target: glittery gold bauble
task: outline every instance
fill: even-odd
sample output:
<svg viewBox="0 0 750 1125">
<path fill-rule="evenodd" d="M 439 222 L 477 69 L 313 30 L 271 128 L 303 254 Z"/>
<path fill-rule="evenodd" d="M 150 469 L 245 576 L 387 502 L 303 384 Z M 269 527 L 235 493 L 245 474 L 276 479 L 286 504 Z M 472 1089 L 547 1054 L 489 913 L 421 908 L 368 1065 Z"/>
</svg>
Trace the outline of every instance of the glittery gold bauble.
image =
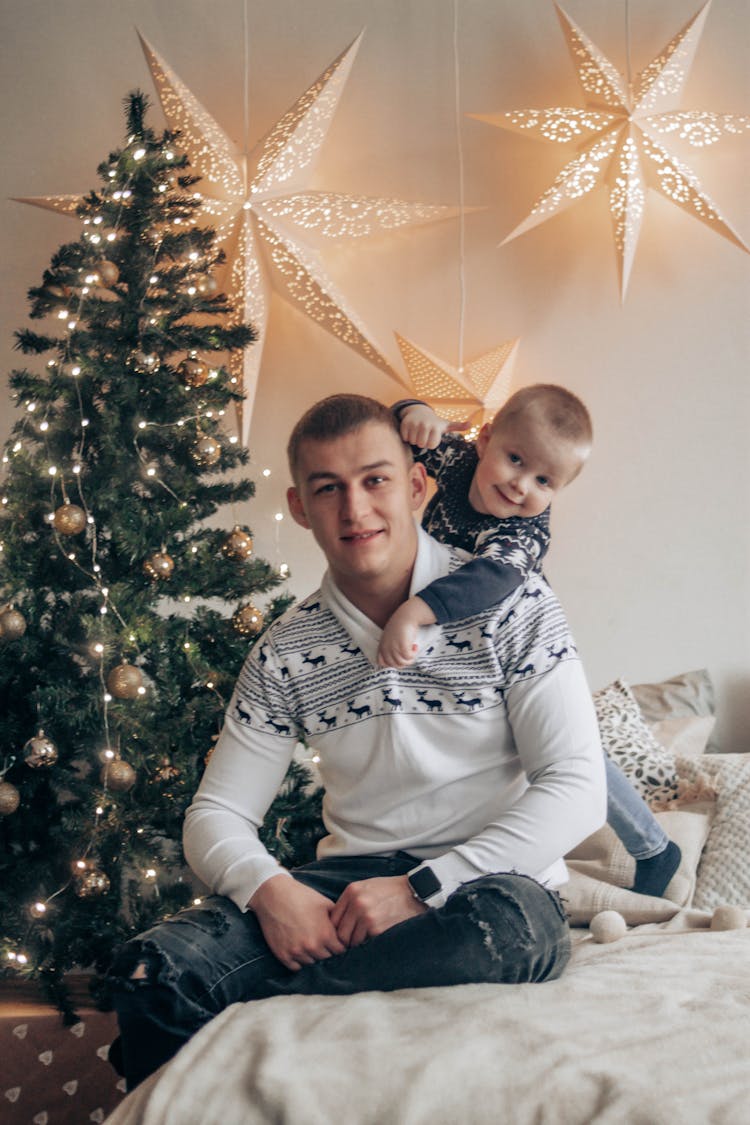
<svg viewBox="0 0 750 1125">
<path fill-rule="evenodd" d="M 20 793 L 11 783 L 4 781 L 0 781 L 0 816 L 6 816 L 12 814 L 17 809 L 20 802 Z"/>
<path fill-rule="evenodd" d="M 143 568 L 146 574 L 153 579 L 168 579 L 174 571 L 174 562 L 170 555 L 165 552 L 158 552 L 147 558 L 143 565 Z"/>
<path fill-rule="evenodd" d="M 209 370 L 207 365 L 198 359 L 189 358 L 182 361 L 177 368 L 179 376 L 186 385 L 192 387 L 199 387 L 204 385 L 208 379 Z"/>
<path fill-rule="evenodd" d="M 159 357 L 153 353 L 138 350 L 133 355 L 136 370 L 145 373 L 151 373 L 157 370 L 159 366 Z"/>
<path fill-rule="evenodd" d="M 218 284 L 212 275 L 205 275 L 198 279 L 195 286 L 198 292 L 204 296 L 210 296 L 217 292 Z"/>
<path fill-rule="evenodd" d="M 107 678 L 107 687 L 113 696 L 120 699 L 131 699 L 136 698 L 143 683 L 143 678 L 140 669 L 135 666 L 126 663 L 122 663 L 111 670 Z"/>
<path fill-rule="evenodd" d="M 10 641 L 18 639 L 25 633 L 27 624 L 23 614 L 12 606 L 8 606 L 0 610 L 0 639 L 6 641 Z"/>
<path fill-rule="evenodd" d="M 128 791 L 136 782 L 136 772 L 130 764 L 119 758 L 115 758 L 103 766 L 100 772 L 101 783 L 113 791 L 122 792 Z"/>
<path fill-rule="evenodd" d="M 221 447 L 218 439 L 212 436 L 202 435 L 195 442 L 192 448 L 192 455 L 194 460 L 200 465 L 213 465 L 217 463 L 221 456 Z"/>
<path fill-rule="evenodd" d="M 54 512 L 53 525 L 58 532 L 63 535 L 73 535 L 78 534 L 86 528 L 87 519 L 85 511 L 75 504 L 65 503 Z"/>
<path fill-rule="evenodd" d="M 252 603 L 248 603 L 237 610 L 232 618 L 232 623 L 236 631 L 243 636 L 254 636 L 258 634 L 263 626 L 263 615 Z"/>
<path fill-rule="evenodd" d="M 172 780 L 180 776 L 180 770 L 173 765 L 168 758 L 164 758 L 160 767 L 156 772 L 155 776 L 157 780 L 164 782 Z"/>
<path fill-rule="evenodd" d="M 231 558 L 246 559 L 251 556 L 253 549 L 253 540 L 248 530 L 239 526 L 235 526 L 223 545 L 222 549 L 225 554 Z"/>
<path fill-rule="evenodd" d="M 40 729 L 37 734 L 26 742 L 23 748 L 24 759 L 27 765 L 33 768 L 48 768 L 55 764 L 58 758 L 58 748 L 50 739 L 45 736 L 44 731 Z"/>
<path fill-rule="evenodd" d="M 95 268 L 102 282 L 106 285 L 113 285 L 119 280 L 119 270 L 115 263 L 108 260 L 102 260 L 97 264 Z"/>
<path fill-rule="evenodd" d="M 75 876 L 75 891 L 78 897 L 84 898 L 95 897 L 105 894 L 109 890 L 110 880 L 104 872 L 94 867 L 90 867 Z"/>
</svg>

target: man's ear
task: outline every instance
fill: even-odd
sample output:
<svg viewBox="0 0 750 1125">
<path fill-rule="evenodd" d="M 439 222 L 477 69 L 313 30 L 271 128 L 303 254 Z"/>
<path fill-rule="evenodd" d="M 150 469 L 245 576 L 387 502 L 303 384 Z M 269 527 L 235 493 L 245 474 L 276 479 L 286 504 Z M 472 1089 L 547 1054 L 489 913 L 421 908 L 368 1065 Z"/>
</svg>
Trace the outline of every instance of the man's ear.
<svg viewBox="0 0 750 1125">
<path fill-rule="evenodd" d="M 302 501 L 295 487 L 291 486 L 287 490 L 286 494 L 289 511 L 295 521 L 301 526 L 306 529 L 310 529 L 310 525 L 307 519 Z"/>
<path fill-rule="evenodd" d="M 411 498 L 412 510 L 415 511 L 421 506 L 425 499 L 428 487 L 426 470 L 423 464 L 419 462 L 413 462 L 409 469 L 410 494 Z"/>
<path fill-rule="evenodd" d="M 476 449 L 480 460 L 483 456 L 490 439 L 492 431 L 490 423 L 485 423 L 481 428 L 476 439 Z"/>
</svg>

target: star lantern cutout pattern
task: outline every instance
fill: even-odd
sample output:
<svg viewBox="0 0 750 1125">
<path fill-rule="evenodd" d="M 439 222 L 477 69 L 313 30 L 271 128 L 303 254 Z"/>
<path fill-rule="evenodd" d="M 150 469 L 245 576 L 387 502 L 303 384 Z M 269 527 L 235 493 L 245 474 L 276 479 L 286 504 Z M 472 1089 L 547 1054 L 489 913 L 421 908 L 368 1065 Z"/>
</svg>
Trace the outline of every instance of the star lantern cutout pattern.
<svg viewBox="0 0 750 1125">
<path fill-rule="evenodd" d="M 203 178 L 199 186 L 204 219 L 216 230 L 218 245 L 225 250 L 226 264 L 217 278 L 220 289 L 230 297 L 236 319 L 250 321 L 258 332 L 257 341 L 240 356 L 230 358 L 230 370 L 241 379 L 245 398 L 240 414 L 242 441 L 247 443 L 269 317 L 271 287 L 279 289 L 302 312 L 403 386 L 404 380 L 384 356 L 366 328 L 328 276 L 317 250 L 305 241 L 311 231 L 330 239 L 362 237 L 411 225 L 443 220 L 459 214 L 455 207 L 312 190 L 308 184 L 359 47 L 362 33 L 332 62 L 249 153 L 239 152 L 225 132 L 149 43 L 139 35 L 169 129 L 180 131 L 179 143 L 195 173 Z M 75 217 L 79 196 L 48 196 L 21 200 Z"/>
<path fill-rule="evenodd" d="M 703 30 L 710 0 L 640 73 L 630 87 L 615 67 L 573 22 L 559 5 L 555 6 L 588 105 L 585 109 L 567 107 L 468 115 L 493 125 L 557 143 L 575 142 L 580 151 L 560 172 L 550 187 L 535 202 L 528 216 L 504 239 L 502 245 L 566 209 L 601 185 L 606 185 L 619 265 L 621 297 L 625 298 L 645 208 L 646 190 L 649 186 L 747 252 L 747 248 L 702 187 L 695 172 L 661 146 L 656 136 L 675 137 L 703 149 L 727 135 L 739 134 L 750 128 L 750 117 L 678 110 L 682 92 Z"/>
<path fill-rule="evenodd" d="M 520 339 L 503 342 L 460 367 L 454 367 L 419 348 L 407 339 L 396 333 L 396 339 L 409 375 L 415 396 L 427 402 L 439 416 L 453 422 L 468 421 L 470 437 L 489 421 L 508 398 L 513 366 Z"/>
</svg>

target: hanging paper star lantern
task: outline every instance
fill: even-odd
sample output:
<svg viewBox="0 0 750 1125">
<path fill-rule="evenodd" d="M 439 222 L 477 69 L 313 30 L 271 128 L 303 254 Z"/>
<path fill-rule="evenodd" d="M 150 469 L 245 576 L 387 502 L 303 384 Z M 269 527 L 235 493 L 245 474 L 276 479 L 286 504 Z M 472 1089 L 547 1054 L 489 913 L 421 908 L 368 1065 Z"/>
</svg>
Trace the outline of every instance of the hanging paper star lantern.
<svg viewBox="0 0 750 1125">
<path fill-rule="evenodd" d="M 517 338 L 500 344 L 458 368 L 454 367 L 417 347 L 410 341 L 396 333 L 396 338 L 411 381 L 415 396 L 427 402 L 441 417 L 451 421 L 468 421 L 470 429 L 477 429 L 492 418 L 508 397 L 513 365 L 519 342 Z"/>
<path fill-rule="evenodd" d="M 269 316 L 270 296 L 269 261 L 276 286 L 309 317 L 398 382 L 404 383 L 327 275 L 318 252 L 304 241 L 310 232 L 330 238 L 360 237 L 415 224 L 423 224 L 456 216 L 458 208 L 310 190 L 308 184 L 359 47 L 361 35 L 339 55 L 288 110 L 249 154 L 238 152 L 226 133 L 145 39 L 139 36 L 169 128 L 180 132 L 179 142 L 200 182 L 203 216 L 216 231 L 227 260 L 219 284 L 232 301 L 235 318 L 251 322 L 259 334 L 255 345 L 230 360 L 230 367 L 242 380 L 245 397 L 242 413 L 242 439 L 247 441 Z M 74 215 L 78 197 L 27 197 L 26 202 Z"/>
<path fill-rule="evenodd" d="M 654 134 L 677 137 L 697 147 L 709 146 L 727 134 L 737 134 L 750 127 L 750 117 L 714 114 L 706 111 L 677 111 L 680 97 L 702 33 L 710 0 L 641 72 L 630 87 L 614 66 L 557 4 L 557 13 L 589 107 L 585 109 L 563 107 L 471 116 L 494 125 L 558 143 L 577 142 L 580 153 L 563 168 L 552 185 L 538 198 L 527 218 L 505 238 L 503 244 L 552 217 L 602 185 L 607 187 L 620 273 L 621 296 L 625 297 L 642 221 L 647 186 L 655 190 L 743 249 L 748 249 L 705 192 L 693 170 L 668 152 L 655 138 Z"/>
</svg>

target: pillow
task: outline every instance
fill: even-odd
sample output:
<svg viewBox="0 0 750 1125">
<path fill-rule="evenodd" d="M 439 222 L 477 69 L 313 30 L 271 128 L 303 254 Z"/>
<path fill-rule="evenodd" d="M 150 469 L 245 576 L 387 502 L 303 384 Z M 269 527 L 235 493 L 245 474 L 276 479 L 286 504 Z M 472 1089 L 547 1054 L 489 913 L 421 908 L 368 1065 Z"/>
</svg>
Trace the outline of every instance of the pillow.
<svg viewBox="0 0 750 1125">
<path fill-rule="evenodd" d="M 734 905 L 750 908 L 750 754 L 709 754 L 700 759 L 677 758 L 677 768 L 681 780 L 695 785 L 707 780 L 717 793 L 716 813 L 698 869 L 694 900 L 694 907 L 710 911 L 721 905 Z"/>
<path fill-rule="evenodd" d="M 635 872 L 635 862 L 611 828 L 606 824 L 565 857 L 571 881 L 559 891 L 573 926 L 587 925 L 596 913 L 609 909 L 620 912 L 629 925 L 666 921 L 681 909 L 690 905 L 696 888 L 696 873 L 715 810 L 713 802 L 693 802 L 689 807 L 655 814 L 658 821 L 671 840 L 678 844 L 682 852 L 681 863 L 662 897 L 639 895 L 628 889 L 632 884 Z"/>
<path fill-rule="evenodd" d="M 668 718 L 648 723 L 649 728 L 659 744 L 675 757 L 698 757 L 706 751 L 716 720 L 715 715 L 691 716 Z"/>
<path fill-rule="evenodd" d="M 712 681 L 706 668 L 679 674 L 660 682 L 631 685 L 631 689 L 647 722 L 651 723 L 673 718 L 692 716 L 715 716 L 715 695 Z M 710 735 L 705 752 L 719 752 L 721 748 L 718 743 L 714 742 Z"/>
<path fill-rule="evenodd" d="M 620 679 L 593 694 L 593 698 L 604 752 L 619 767 L 642 797 L 650 803 L 668 801 L 677 795 L 678 785 L 674 758 L 654 738 L 627 683 Z"/>
</svg>

